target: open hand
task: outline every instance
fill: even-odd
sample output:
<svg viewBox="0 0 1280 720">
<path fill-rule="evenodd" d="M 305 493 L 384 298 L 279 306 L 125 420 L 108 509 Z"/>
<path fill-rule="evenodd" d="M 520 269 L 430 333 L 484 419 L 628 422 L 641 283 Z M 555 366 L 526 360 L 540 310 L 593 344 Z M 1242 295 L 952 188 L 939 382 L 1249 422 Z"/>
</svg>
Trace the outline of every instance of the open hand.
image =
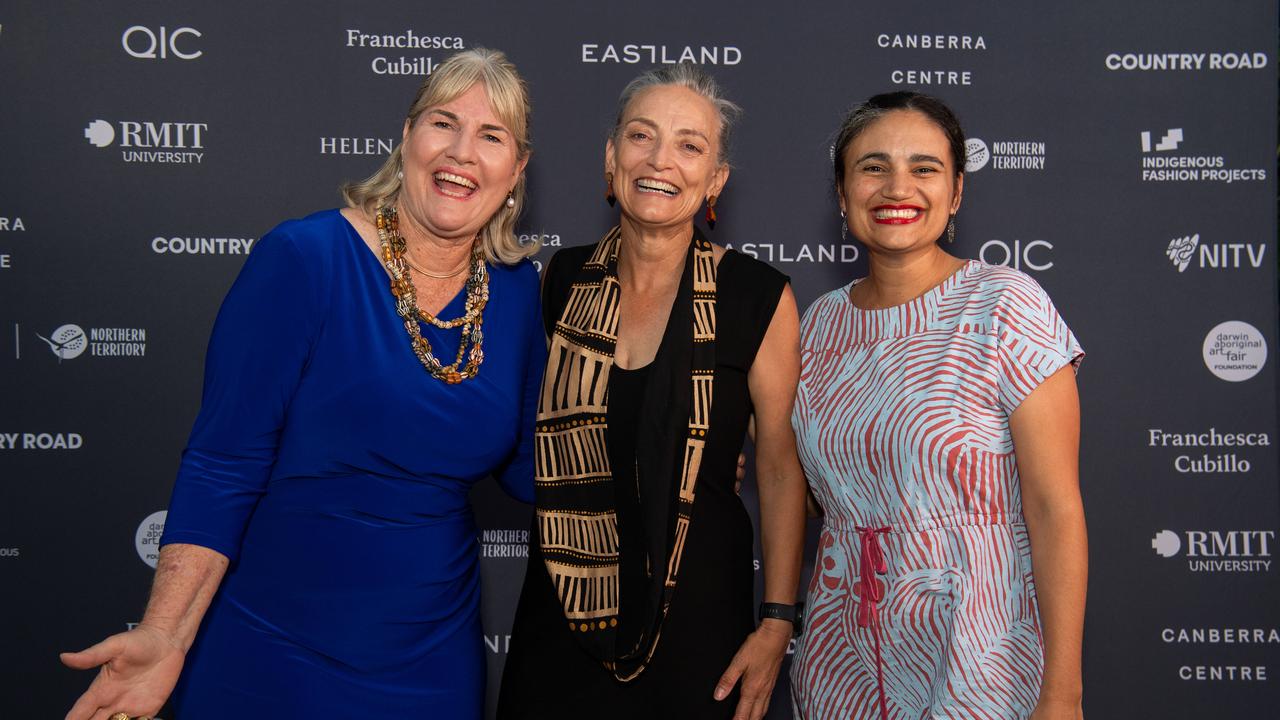
<svg viewBox="0 0 1280 720">
<path fill-rule="evenodd" d="M 60 659 L 67 666 L 76 669 L 90 669 L 101 666 L 100 671 L 88 689 L 78 700 L 66 716 L 66 720 L 104 720 L 114 713 L 123 712 L 133 716 L 154 716 L 162 707 L 175 686 L 185 659 L 185 651 L 163 631 L 147 625 L 140 625 L 127 632 L 114 635 L 83 651 L 61 654 Z"/>
<path fill-rule="evenodd" d="M 714 696 L 716 700 L 724 700 L 731 692 L 735 684 L 741 680 L 740 699 L 732 720 L 761 720 L 767 711 L 778 672 L 792 636 L 792 624 L 783 620 L 767 619 L 745 640 L 716 686 Z"/>
</svg>

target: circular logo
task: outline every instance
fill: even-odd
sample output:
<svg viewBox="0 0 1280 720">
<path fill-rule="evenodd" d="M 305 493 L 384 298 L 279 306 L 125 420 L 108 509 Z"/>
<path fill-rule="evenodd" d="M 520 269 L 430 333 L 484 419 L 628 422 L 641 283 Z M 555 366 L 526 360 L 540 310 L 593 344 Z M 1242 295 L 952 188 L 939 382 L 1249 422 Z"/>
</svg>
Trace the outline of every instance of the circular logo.
<svg viewBox="0 0 1280 720">
<path fill-rule="evenodd" d="M 45 339 L 53 353 L 61 360 L 73 359 L 81 355 L 87 348 L 87 338 L 85 332 L 80 326 L 73 324 L 66 324 L 59 327 L 51 333 L 50 337 Z"/>
<path fill-rule="evenodd" d="M 100 148 L 109 146 L 115 140 L 115 132 L 111 124 L 105 120 L 97 119 L 89 124 L 85 129 L 84 136 L 90 143 Z"/>
<path fill-rule="evenodd" d="M 1220 379 L 1231 382 L 1240 382 L 1251 379 L 1260 372 L 1267 358 L 1267 343 L 1261 332 L 1250 324 L 1240 321 L 1226 321 L 1214 327 L 1205 338 L 1202 349 L 1204 362 L 1210 371 Z"/>
<path fill-rule="evenodd" d="M 969 138 L 965 144 L 965 150 L 966 154 L 965 167 L 965 172 L 975 172 L 985 167 L 990 159 L 990 154 L 987 146 L 985 142 L 978 138 Z"/>
<path fill-rule="evenodd" d="M 146 517 L 138 527 L 135 536 L 135 547 L 141 560 L 151 567 L 156 568 L 158 560 L 160 538 L 163 534 L 167 515 L 167 509 L 153 513 Z"/>
<path fill-rule="evenodd" d="M 1177 555 L 1181 549 L 1181 541 L 1177 534 L 1168 530 L 1162 530 L 1153 537 L 1151 543 L 1152 549 L 1156 551 L 1160 556 L 1167 558 Z"/>
</svg>

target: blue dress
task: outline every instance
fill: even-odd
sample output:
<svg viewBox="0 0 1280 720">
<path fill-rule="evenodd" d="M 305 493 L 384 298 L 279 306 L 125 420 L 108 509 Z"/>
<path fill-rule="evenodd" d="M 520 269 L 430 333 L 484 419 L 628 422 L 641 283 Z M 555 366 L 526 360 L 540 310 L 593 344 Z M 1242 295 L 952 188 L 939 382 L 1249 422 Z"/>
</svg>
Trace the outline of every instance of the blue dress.
<svg viewBox="0 0 1280 720">
<path fill-rule="evenodd" d="M 220 310 L 208 351 L 202 406 L 178 474 L 162 542 L 208 546 L 232 561 L 190 653 L 172 701 L 181 720 L 239 717 L 481 718 L 485 670 L 480 622 L 477 540 L 468 494 L 473 485 L 492 473 L 512 496 L 532 502 L 532 429 L 545 356 L 536 271 L 528 260 L 513 266 L 489 265 L 490 300 L 483 316 L 485 358 L 477 378 L 450 386 L 428 375 L 413 353 L 379 260 L 336 209 L 282 224 L 258 242 Z M 455 359 L 461 331 L 424 327 L 424 333 L 444 363 Z M 465 288 L 439 315 L 455 318 L 464 311 Z"/>
</svg>

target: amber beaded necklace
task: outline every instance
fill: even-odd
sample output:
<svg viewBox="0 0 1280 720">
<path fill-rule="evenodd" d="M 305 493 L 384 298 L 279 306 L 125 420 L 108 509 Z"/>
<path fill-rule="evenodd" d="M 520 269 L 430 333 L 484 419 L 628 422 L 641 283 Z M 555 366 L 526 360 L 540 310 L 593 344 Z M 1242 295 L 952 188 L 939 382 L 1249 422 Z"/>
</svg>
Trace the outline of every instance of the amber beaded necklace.
<svg viewBox="0 0 1280 720">
<path fill-rule="evenodd" d="M 376 211 L 376 224 L 384 264 L 392 278 L 390 288 L 395 299 L 397 312 L 402 318 L 414 352 L 424 367 L 432 376 L 449 384 L 457 384 L 464 380 L 476 377 L 483 358 L 482 344 L 483 336 L 481 328 L 483 311 L 488 300 L 488 277 L 481 242 L 477 239 L 473 243 L 466 289 L 465 315 L 453 320 L 441 320 L 418 307 L 416 291 L 406 259 L 406 242 L 398 231 L 398 216 L 395 208 L 383 206 Z M 419 319 L 442 329 L 462 327 L 462 336 L 457 356 L 453 364 L 445 366 L 433 355 L 430 343 L 422 334 Z M 463 365 L 464 356 L 468 361 Z"/>
</svg>

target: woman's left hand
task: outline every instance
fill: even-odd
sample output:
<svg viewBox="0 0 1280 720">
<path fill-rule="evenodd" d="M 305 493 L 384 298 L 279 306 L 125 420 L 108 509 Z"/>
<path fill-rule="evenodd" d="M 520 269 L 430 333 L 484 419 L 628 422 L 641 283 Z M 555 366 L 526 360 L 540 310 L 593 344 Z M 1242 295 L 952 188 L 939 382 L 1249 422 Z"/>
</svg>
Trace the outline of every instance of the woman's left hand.
<svg viewBox="0 0 1280 720">
<path fill-rule="evenodd" d="M 732 691 L 734 686 L 741 680 L 740 699 L 732 720 L 761 720 L 767 711 L 778 672 L 792 636 L 792 624 L 784 620 L 764 619 L 756 630 L 749 635 L 716 685 L 714 696 L 717 701 L 724 700 Z"/>
<path fill-rule="evenodd" d="M 1060 701 L 1041 699 L 1030 716 L 1028 720 L 1083 720 L 1082 706 L 1080 702 Z"/>
</svg>

